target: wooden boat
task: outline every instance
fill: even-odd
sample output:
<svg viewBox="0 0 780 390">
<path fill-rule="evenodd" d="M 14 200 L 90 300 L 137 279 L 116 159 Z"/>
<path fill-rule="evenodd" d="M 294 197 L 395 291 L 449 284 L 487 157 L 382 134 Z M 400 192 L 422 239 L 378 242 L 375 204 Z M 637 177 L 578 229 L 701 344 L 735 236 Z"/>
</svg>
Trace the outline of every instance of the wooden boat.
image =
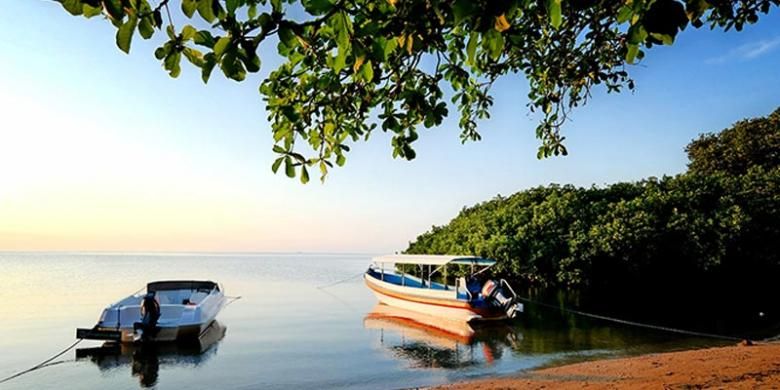
<svg viewBox="0 0 780 390">
<path fill-rule="evenodd" d="M 503 279 L 498 281 L 489 279 L 481 280 L 484 272 L 495 264 L 494 260 L 470 256 L 416 255 L 392 255 L 376 257 L 364 275 L 365 283 L 374 293 L 379 301 L 384 304 L 433 316 L 468 322 L 475 321 L 513 319 L 523 311 L 523 305 L 517 302 L 517 297 L 509 284 Z M 434 281 L 431 277 L 446 271 L 447 266 L 457 265 L 470 267 L 469 276 L 457 278 L 454 286 Z M 424 278 L 414 276 L 402 270 L 414 266 Z"/>
<path fill-rule="evenodd" d="M 209 327 L 226 303 L 226 298 L 219 285 L 211 281 L 174 280 L 152 282 L 147 284 L 145 293 L 136 293 L 106 307 L 103 311 L 97 324 L 92 329 L 77 329 L 77 338 L 118 341 L 123 343 L 142 342 L 164 342 L 188 340 L 196 340 Z M 158 311 L 150 315 L 150 311 Z"/>
</svg>

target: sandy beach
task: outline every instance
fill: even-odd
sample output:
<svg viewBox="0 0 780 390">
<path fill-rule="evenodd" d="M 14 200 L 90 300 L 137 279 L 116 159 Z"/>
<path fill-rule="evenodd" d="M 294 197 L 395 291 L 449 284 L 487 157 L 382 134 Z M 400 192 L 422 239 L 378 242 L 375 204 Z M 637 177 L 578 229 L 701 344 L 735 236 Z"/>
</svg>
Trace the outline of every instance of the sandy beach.
<svg viewBox="0 0 780 390">
<path fill-rule="evenodd" d="M 513 376 L 458 383 L 439 387 L 439 389 L 514 389 L 518 388 L 539 389 L 673 389 L 710 388 L 749 389 L 776 389 L 780 388 L 780 343 L 763 343 L 749 346 L 743 345 L 644 355 L 635 357 L 600 360 L 538 370 Z"/>
</svg>

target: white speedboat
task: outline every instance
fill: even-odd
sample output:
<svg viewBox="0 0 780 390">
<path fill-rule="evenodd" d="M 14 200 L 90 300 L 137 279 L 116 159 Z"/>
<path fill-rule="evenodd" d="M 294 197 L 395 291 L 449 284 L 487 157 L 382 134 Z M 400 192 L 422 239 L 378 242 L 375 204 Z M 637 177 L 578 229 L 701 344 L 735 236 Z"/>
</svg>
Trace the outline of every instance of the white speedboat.
<svg viewBox="0 0 780 390">
<path fill-rule="evenodd" d="M 390 255 L 373 258 L 373 263 L 363 276 L 367 285 L 375 294 L 381 303 L 437 317 L 447 318 L 465 322 L 510 319 L 517 317 L 523 310 L 523 306 L 510 286 L 504 279 L 494 280 L 483 278 L 484 272 L 495 264 L 494 260 L 470 256 L 418 255 Z M 447 271 L 448 265 L 471 269 L 467 276 L 457 278 L 454 285 L 447 284 L 445 275 L 442 284 L 431 278 Z M 403 270 L 414 268 L 419 276 L 415 276 Z"/>
<path fill-rule="evenodd" d="M 226 297 L 218 284 L 211 281 L 177 280 L 173 281 L 159 281 L 148 283 L 145 292 L 136 293 L 106 307 L 103 311 L 97 324 L 92 329 L 77 329 L 77 338 L 84 339 L 111 340 L 126 343 L 143 341 L 148 342 L 164 342 L 188 340 L 195 340 L 209 327 L 226 303 Z"/>
</svg>

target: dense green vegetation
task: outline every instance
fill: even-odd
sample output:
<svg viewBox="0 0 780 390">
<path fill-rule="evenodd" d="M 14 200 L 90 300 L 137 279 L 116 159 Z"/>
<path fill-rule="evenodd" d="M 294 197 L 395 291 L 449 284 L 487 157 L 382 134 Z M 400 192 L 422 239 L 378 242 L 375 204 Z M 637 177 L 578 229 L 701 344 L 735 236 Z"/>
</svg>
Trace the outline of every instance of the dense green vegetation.
<svg viewBox="0 0 780 390">
<path fill-rule="evenodd" d="M 376 129 L 392 133 L 392 156 L 411 160 L 416 156 L 412 145 L 420 129 L 438 126 L 456 108 L 463 141 L 480 139 L 476 122 L 490 115 L 492 85 L 502 76 L 525 78 L 529 82 L 528 107 L 540 115 L 536 135 L 541 141 L 538 157 L 567 153 L 560 129 L 571 109 L 585 104 L 593 87 L 602 87 L 611 93 L 635 87 L 625 65 L 637 62 L 653 45 L 670 45 L 685 27 L 740 30 L 779 5 L 780 0 L 425 0 L 57 0 L 72 16 L 103 17 L 116 27 L 116 45 L 129 53 L 134 35 L 146 39 L 164 35 L 154 54 L 171 77 L 179 76 L 183 59 L 198 69 L 205 83 L 215 70 L 238 82 L 261 70 L 261 45 L 275 46 L 281 64 L 262 81 L 259 91 L 266 102 L 277 155 L 272 169 L 308 182 L 310 168 L 320 172 L 323 178 L 332 165 L 344 165 L 349 148 Z M 267 62 L 273 50 L 264 50 L 262 60 Z"/>
<path fill-rule="evenodd" d="M 740 302 L 740 310 L 766 310 L 767 305 L 777 306 L 775 292 L 780 275 L 780 108 L 767 117 L 742 121 L 719 133 L 703 135 L 686 147 L 690 162 L 687 173 L 601 187 L 582 188 L 556 185 L 534 188 L 465 208 L 447 225 L 433 228 L 410 243 L 406 253 L 474 254 L 498 259 L 496 271 L 526 286 L 564 288 L 602 297 L 620 293 L 621 297 L 686 297 L 688 303 L 707 301 L 711 305 Z"/>
</svg>

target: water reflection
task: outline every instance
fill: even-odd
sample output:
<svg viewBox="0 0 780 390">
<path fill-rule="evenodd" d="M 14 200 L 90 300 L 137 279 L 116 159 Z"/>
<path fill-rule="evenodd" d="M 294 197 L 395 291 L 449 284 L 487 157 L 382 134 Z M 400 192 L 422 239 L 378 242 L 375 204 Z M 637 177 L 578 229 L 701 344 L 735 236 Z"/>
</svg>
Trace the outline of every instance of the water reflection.
<svg viewBox="0 0 780 390">
<path fill-rule="evenodd" d="M 380 346 L 396 358 L 405 360 L 414 368 L 439 368 L 454 369 L 492 363 L 502 357 L 506 347 L 513 348 L 523 336 L 505 323 L 498 323 L 478 327 L 474 327 L 465 322 L 443 319 L 378 303 L 365 317 L 363 322 L 365 329 L 380 330 Z"/>
<path fill-rule="evenodd" d="M 159 343 L 139 345 L 107 343 L 100 347 L 76 349 L 76 360 L 89 359 L 103 372 L 128 366 L 131 368 L 131 375 L 137 378 L 141 387 L 152 387 L 157 385 L 160 367 L 173 366 L 179 367 L 184 366 L 197 367 L 212 358 L 217 353 L 218 345 L 226 333 L 226 327 L 215 320 L 201 335 L 198 340 L 185 343 Z"/>
</svg>

